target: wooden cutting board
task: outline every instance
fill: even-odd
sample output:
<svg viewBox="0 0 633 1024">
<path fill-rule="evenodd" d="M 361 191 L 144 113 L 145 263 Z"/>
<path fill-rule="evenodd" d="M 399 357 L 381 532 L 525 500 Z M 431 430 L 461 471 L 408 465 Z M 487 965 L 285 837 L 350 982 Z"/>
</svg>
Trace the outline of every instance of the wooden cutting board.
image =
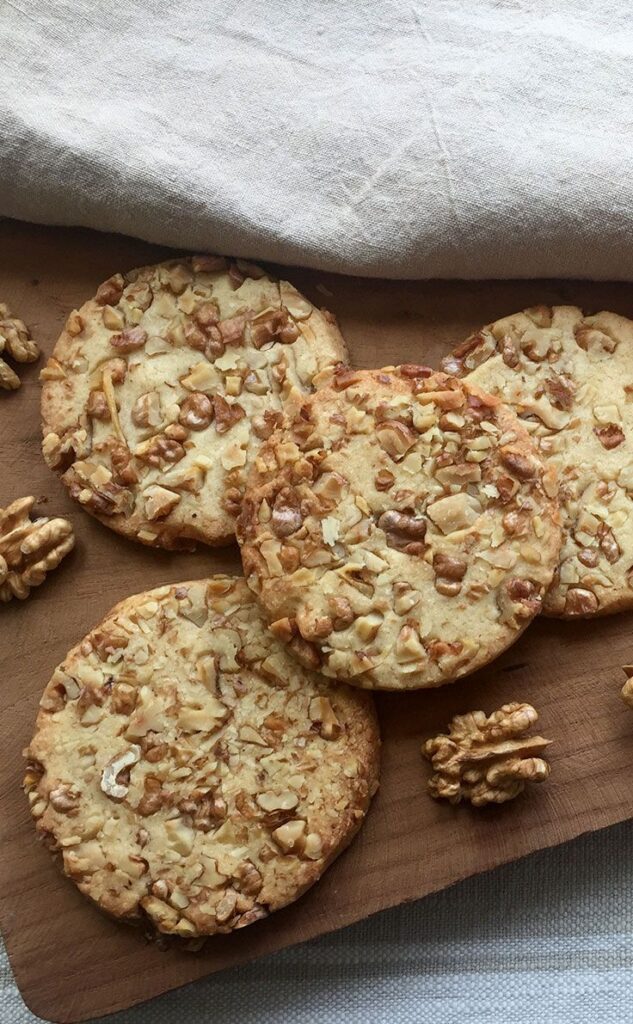
<svg viewBox="0 0 633 1024">
<path fill-rule="evenodd" d="M 77 548 L 27 602 L 0 607 L 0 721 L 0 922 L 21 993 L 32 1011 L 48 1020 L 75 1022 L 124 1008 L 207 974 L 347 925 L 382 909 L 429 894 L 476 873 L 633 816 L 633 716 L 619 700 L 623 664 L 633 661 L 632 616 L 620 615 L 592 623 L 536 622 L 504 656 L 482 673 L 440 690 L 377 698 L 384 742 L 382 785 L 362 833 L 314 889 L 293 906 L 233 936 L 214 938 L 200 954 L 157 950 L 137 933 L 102 916 L 61 875 L 37 842 L 20 786 L 23 771 L 21 751 L 30 738 L 39 696 L 55 665 L 116 601 L 129 594 L 164 583 L 240 568 L 236 548 L 181 555 L 152 551 L 124 541 L 78 510 L 40 457 L 38 366 L 25 368 L 19 392 L 0 395 L 0 507 L 25 493 L 42 496 L 46 512 L 66 514 L 76 526 Z M 403 361 L 432 362 L 479 325 L 534 303 L 577 303 L 590 310 L 609 308 L 633 318 L 633 290 L 626 284 L 539 281 L 410 283 L 361 280 L 299 270 L 285 273 L 307 296 L 337 313 L 356 365 L 370 367 Z M 553 739 L 551 781 L 505 806 L 478 811 L 435 804 L 425 793 L 427 769 L 420 756 L 421 739 L 444 728 L 453 714 L 478 707 L 490 711 L 512 698 L 533 702 L 541 713 L 540 732 Z M 29 323 L 45 353 L 49 353 L 69 310 L 93 294 L 96 285 L 114 271 L 161 258 L 164 251 L 136 241 L 79 230 L 45 229 L 6 221 L 0 224 L 0 297 Z"/>
</svg>

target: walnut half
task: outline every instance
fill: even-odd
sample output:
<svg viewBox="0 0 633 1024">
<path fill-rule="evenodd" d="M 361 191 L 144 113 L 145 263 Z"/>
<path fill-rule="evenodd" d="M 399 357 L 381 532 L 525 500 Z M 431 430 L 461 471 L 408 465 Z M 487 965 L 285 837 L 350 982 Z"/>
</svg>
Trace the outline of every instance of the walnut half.
<svg viewBox="0 0 633 1024">
<path fill-rule="evenodd" d="M 435 799 L 444 798 L 455 804 L 467 799 L 476 807 L 490 803 L 503 803 L 516 797 L 524 788 L 526 781 L 543 782 L 550 774 L 549 764 L 540 756 L 551 741 L 539 736 L 526 738 L 525 734 L 538 718 L 536 710 L 529 704 L 512 702 L 503 706 L 488 717 L 481 710 L 454 717 L 449 726 L 448 735 L 441 734 L 427 741 L 422 748 L 423 755 L 431 762 L 435 773 L 429 780 L 428 791 Z"/>
<path fill-rule="evenodd" d="M 74 545 L 74 535 L 71 523 L 65 519 L 42 517 L 31 521 L 30 514 L 35 502 L 34 497 L 25 497 L 15 501 L 5 509 L 0 508 L 0 602 L 8 602 L 14 597 L 22 600 L 28 597 L 31 588 L 41 584 L 49 571 L 55 568 Z"/>
<path fill-rule="evenodd" d="M 13 369 L 8 365 L 2 357 L 2 353 L 6 353 L 14 360 L 19 363 L 27 363 L 35 361 L 39 358 L 40 350 L 32 339 L 29 331 L 23 321 L 13 317 L 5 304 L 0 303 L 0 389 L 15 390 L 20 387 L 20 379 Z"/>
</svg>

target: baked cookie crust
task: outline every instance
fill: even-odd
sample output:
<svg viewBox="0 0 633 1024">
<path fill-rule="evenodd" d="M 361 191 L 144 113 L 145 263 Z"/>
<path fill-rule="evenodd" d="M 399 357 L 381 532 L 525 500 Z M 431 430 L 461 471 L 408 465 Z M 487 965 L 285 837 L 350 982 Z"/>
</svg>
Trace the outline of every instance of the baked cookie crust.
<svg viewBox="0 0 633 1024">
<path fill-rule="evenodd" d="M 559 474 L 563 540 L 559 569 L 544 602 L 544 614 L 560 617 L 588 617 L 616 612 L 633 607 L 633 466 L 631 443 L 633 436 L 633 321 L 606 311 L 587 317 L 579 308 L 538 306 L 496 321 L 467 339 L 442 365 L 448 372 L 465 375 L 467 380 L 500 397 L 513 408 L 543 455 Z"/>
<path fill-rule="evenodd" d="M 309 392 L 315 375 L 345 357 L 345 346 L 333 317 L 315 308 L 286 281 L 276 281 L 252 264 L 209 255 L 169 261 L 115 275 L 99 287 L 95 297 L 71 314 L 42 375 L 43 454 L 49 466 L 59 474 L 72 495 L 87 511 L 120 534 L 152 546 L 170 548 L 231 543 L 247 470 L 260 443 L 274 431 L 283 403 L 295 389 Z"/>
<path fill-rule="evenodd" d="M 29 750 L 25 787 L 38 833 L 59 858 L 65 874 L 104 911 L 130 923 L 148 923 L 158 932 L 191 938 L 242 928 L 295 900 L 316 881 L 358 831 L 378 784 L 379 734 L 372 699 L 347 687 L 338 687 L 297 664 L 267 630 L 253 596 L 242 579 L 220 576 L 161 588 L 123 600 L 63 661 L 46 687 Z"/>
<path fill-rule="evenodd" d="M 330 385 L 288 408 L 285 426 L 260 449 L 238 524 L 245 576 L 262 603 L 274 634 L 305 663 L 330 676 L 361 687 L 398 690 L 438 686 L 480 668 L 511 644 L 539 611 L 557 563 L 560 535 L 555 469 L 545 467 L 525 429 L 510 408 L 473 385 L 423 367 L 410 365 L 373 371 L 337 370 L 330 377 Z"/>
</svg>

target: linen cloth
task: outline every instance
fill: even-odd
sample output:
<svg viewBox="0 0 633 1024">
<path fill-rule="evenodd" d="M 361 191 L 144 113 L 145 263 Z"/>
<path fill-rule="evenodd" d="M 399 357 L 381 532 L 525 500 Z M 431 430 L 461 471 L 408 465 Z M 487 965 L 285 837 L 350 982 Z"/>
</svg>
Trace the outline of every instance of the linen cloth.
<svg viewBox="0 0 633 1024">
<path fill-rule="evenodd" d="M 103 1018 L 104 1024 L 365 1024 L 523 1024 L 530 1020 L 550 1024 L 628 1024 L 632 1021 L 631 976 L 633 958 L 633 823 L 628 822 L 475 878 L 419 902 L 387 912 L 342 931 L 198 982 L 133 1009 Z M 33 1024 L 37 1019 L 22 1004 L 5 965 L 0 962 L 0 1021 L 4 1024 Z"/>
<path fill-rule="evenodd" d="M 626 279 L 633 278 L 632 24 L 629 0 L 341 0 L 127 0 L 0 0 L 0 214 L 46 223 L 88 225 L 179 247 L 206 249 L 350 273 L 400 277 L 502 277 L 571 276 Z"/>
</svg>

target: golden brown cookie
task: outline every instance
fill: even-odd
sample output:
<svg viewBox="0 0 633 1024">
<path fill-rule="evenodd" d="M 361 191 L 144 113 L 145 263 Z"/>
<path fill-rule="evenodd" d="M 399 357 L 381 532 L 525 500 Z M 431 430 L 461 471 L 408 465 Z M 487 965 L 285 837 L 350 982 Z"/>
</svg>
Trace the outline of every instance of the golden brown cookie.
<svg viewBox="0 0 633 1024">
<path fill-rule="evenodd" d="M 475 386 L 416 365 L 378 371 L 335 371 L 331 385 L 288 409 L 286 426 L 261 448 L 238 525 L 245 575 L 260 599 L 274 632 L 298 657 L 327 675 L 364 687 L 397 690 L 441 685 L 485 665 L 513 642 L 541 608 L 543 594 L 551 582 L 561 544 L 554 469 L 546 469 L 526 431 L 510 409 Z"/>
<path fill-rule="evenodd" d="M 630 449 L 633 438 L 633 321 L 606 311 L 590 317 L 574 306 L 538 306 L 499 320 L 470 337 L 441 364 L 446 371 L 467 376 L 467 380 L 500 397 L 512 406 L 544 457 L 558 470 L 563 534 L 560 567 L 544 602 L 544 613 L 555 616 L 572 617 L 605 614 L 633 607 L 633 468 Z"/>
<path fill-rule="evenodd" d="M 153 546 L 170 548 L 191 547 L 197 541 L 220 545 L 232 541 L 246 472 L 261 441 L 272 433 L 283 402 L 293 390 L 309 391 L 316 373 L 344 358 L 344 343 L 332 317 L 316 309 L 288 283 L 275 281 L 253 264 L 208 255 L 167 262 L 115 275 L 99 287 L 95 297 L 71 314 L 42 375 L 43 452 L 49 466 L 61 475 L 72 496 L 101 521 L 123 535 Z"/>
<path fill-rule="evenodd" d="M 160 932 L 192 938 L 244 927 L 300 897 L 353 838 L 364 818 L 378 781 L 379 739 L 373 703 L 365 696 L 301 668 L 267 631 L 254 598 L 242 579 L 219 577 L 160 588 L 122 601 L 62 662 L 45 689 L 30 749 L 25 787 L 39 834 L 59 857 L 66 875 L 104 911 L 132 923 L 148 922 Z"/>
</svg>

